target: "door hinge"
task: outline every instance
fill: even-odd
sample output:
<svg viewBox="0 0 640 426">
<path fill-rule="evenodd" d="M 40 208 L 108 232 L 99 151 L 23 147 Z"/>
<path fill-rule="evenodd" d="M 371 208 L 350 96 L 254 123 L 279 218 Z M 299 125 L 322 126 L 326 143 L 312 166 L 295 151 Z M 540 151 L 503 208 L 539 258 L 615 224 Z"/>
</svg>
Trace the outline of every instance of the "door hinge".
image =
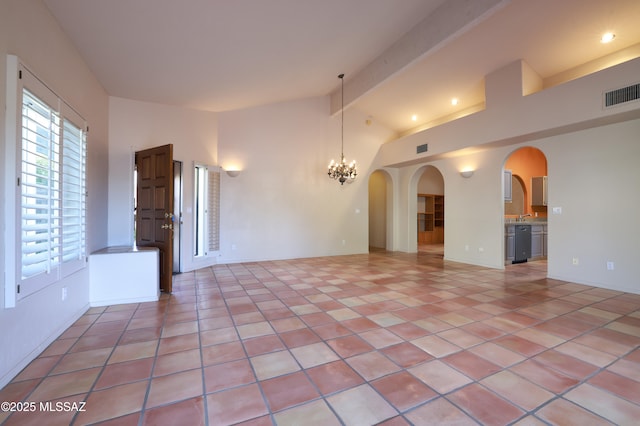
<svg viewBox="0 0 640 426">
<path fill-rule="evenodd" d="M 20 186 L 20 183 L 21 181 L 19 176 L 17 179 L 17 186 Z"/>
<path fill-rule="evenodd" d="M 22 70 L 19 70 L 18 75 L 19 79 L 22 79 Z"/>
<path fill-rule="evenodd" d="M 19 294 L 21 289 L 20 285 L 17 285 L 17 293 Z"/>
</svg>

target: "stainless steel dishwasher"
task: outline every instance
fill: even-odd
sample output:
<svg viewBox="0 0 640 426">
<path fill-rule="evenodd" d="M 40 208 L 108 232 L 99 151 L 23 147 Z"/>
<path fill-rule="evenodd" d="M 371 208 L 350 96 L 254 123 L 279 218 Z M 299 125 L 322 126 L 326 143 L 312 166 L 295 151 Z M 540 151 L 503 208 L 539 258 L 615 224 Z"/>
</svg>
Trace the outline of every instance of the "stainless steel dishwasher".
<svg viewBox="0 0 640 426">
<path fill-rule="evenodd" d="M 519 224 L 515 226 L 515 257 L 512 262 L 513 264 L 527 262 L 527 259 L 531 257 L 531 226 L 528 224 Z"/>
</svg>

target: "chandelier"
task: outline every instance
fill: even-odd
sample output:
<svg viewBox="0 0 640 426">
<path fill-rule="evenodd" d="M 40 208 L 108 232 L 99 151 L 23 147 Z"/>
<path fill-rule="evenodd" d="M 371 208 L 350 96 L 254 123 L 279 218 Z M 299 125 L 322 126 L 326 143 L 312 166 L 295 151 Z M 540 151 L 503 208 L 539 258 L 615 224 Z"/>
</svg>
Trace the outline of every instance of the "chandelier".
<svg viewBox="0 0 640 426">
<path fill-rule="evenodd" d="M 333 179 L 338 180 L 343 185 L 345 181 L 351 182 L 356 178 L 357 174 L 355 160 L 348 164 L 347 163 L 344 156 L 344 74 L 337 75 L 341 80 L 341 94 L 342 98 L 341 117 L 341 160 L 338 164 L 332 159 L 328 169 L 328 176 Z"/>
</svg>

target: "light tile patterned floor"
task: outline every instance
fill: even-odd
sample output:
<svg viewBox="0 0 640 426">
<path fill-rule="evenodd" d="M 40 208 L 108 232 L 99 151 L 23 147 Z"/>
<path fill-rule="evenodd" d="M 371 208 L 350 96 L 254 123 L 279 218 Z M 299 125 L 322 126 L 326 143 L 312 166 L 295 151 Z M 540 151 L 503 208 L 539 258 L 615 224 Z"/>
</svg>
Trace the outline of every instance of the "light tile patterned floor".
<svg viewBox="0 0 640 426">
<path fill-rule="evenodd" d="M 513 265 L 502 271 L 443 261 L 437 250 L 411 254 L 376 252 L 370 254 L 216 266 L 176 276 L 172 296 L 164 295 L 159 302 L 92 308 L 0 392 L 0 401 L 86 402 L 85 412 L 0 413 L 0 423 L 8 425 L 158 424 L 337 425 L 429 425 L 639 424 L 640 419 L 640 296 L 547 279 L 544 261 Z"/>
</svg>

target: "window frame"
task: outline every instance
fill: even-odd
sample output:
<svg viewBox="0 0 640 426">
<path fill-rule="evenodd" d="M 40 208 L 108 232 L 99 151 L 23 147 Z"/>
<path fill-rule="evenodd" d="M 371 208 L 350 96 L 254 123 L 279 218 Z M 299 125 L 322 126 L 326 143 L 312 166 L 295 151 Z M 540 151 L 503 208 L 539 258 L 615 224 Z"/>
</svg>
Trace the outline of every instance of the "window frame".
<svg viewBox="0 0 640 426">
<path fill-rule="evenodd" d="M 221 168 L 217 166 L 211 166 L 194 162 L 193 170 L 194 174 L 193 225 L 193 241 L 192 254 L 194 259 L 200 259 L 218 256 L 220 251 L 220 198 Z M 214 199 L 210 199 L 213 195 Z"/>
<path fill-rule="evenodd" d="M 6 188 L 6 204 L 5 209 L 8 231 L 5 235 L 5 248 L 15 247 L 5 258 L 5 308 L 15 307 L 17 302 L 87 267 L 87 232 L 86 227 L 87 205 L 87 125 L 85 119 L 19 61 L 16 56 L 7 55 L 7 92 L 5 168 Z M 59 228 L 59 253 L 53 257 L 48 249 L 44 256 L 53 263 L 32 276 L 23 277 L 23 197 L 34 199 L 33 191 L 41 181 L 33 174 L 23 176 L 23 148 L 25 144 L 24 134 L 23 119 L 25 109 L 35 112 L 34 108 L 23 105 L 26 90 L 34 100 L 33 105 L 44 106 L 43 111 L 49 110 L 57 118 L 59 129 L 57 137 L 46 139 L 57 145 L 53 152 L 53 158 L 50 154 L 40 157 L 37 171 L 52 170 L 55 176 L 47 175 L 45 179 L 55 180 L 54 197 L 49 196 L 49 209 L 58 211 L 52 226 L 51 216 L 43 225 L 43 229 Z M 71 242 L 77 246 L 69 248 L 71 230 L 74 234 Z M 57 164 L 57 170 L 50 163 L 52 157 Z M 35 153 L 37 149 L 28 147 L 29 152 Z M 57 205 L 51 208 L 52 198 Z M 71 153 L 71 147 L 76 147 L 76 151 Z M 26 195 L 27 188 L 33 190 Z M 74 221 L 71 226 L 70 214 Z M 70 131 L 77 133 L 70 136 Z"/>
</svg>

